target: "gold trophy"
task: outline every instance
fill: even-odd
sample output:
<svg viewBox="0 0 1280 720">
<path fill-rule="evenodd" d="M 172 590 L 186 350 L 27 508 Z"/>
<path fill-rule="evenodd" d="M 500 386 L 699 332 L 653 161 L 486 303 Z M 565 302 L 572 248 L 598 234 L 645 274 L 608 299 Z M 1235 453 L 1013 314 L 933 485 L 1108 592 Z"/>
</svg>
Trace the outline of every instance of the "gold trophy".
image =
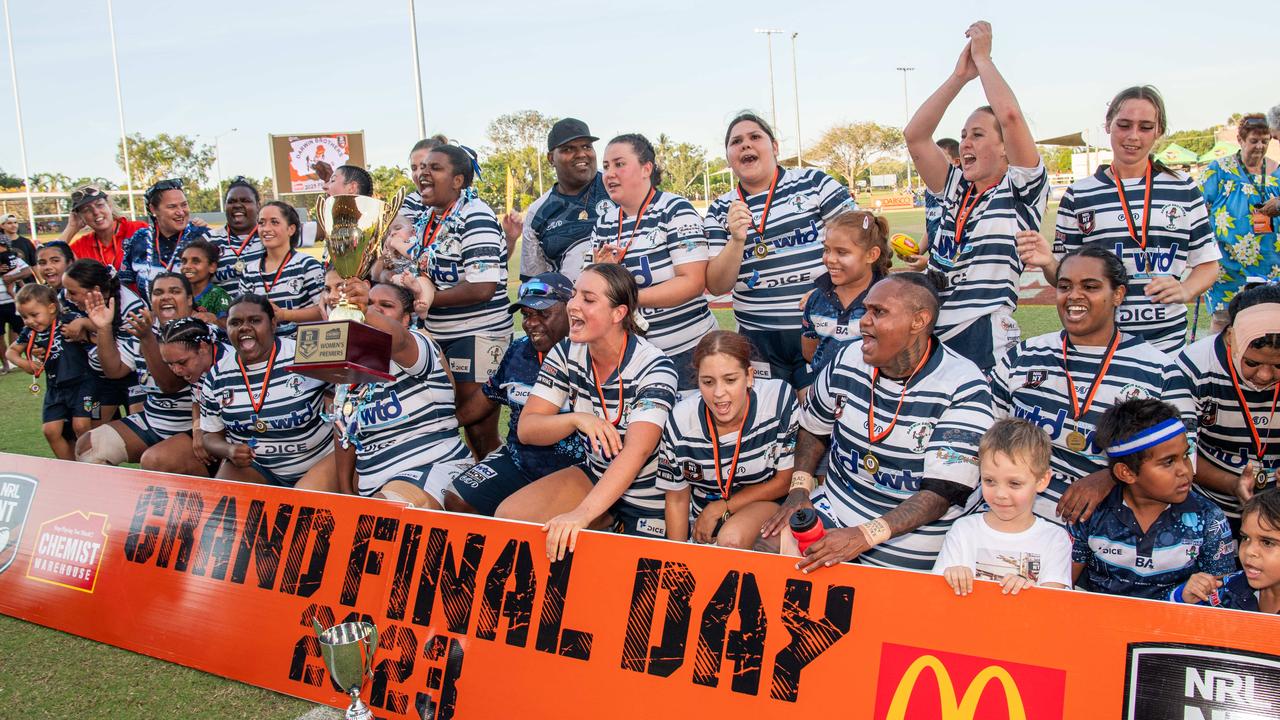
<svg viewBox="0 0 1280 720">
<path fill-rule="evenodd" d="M 324 321 L 298 324 L 295 361 L 288 370 L 336 384 L 349 384 L 390 381 L 394 377 L 389 374 L 391 336 L 364 323 L 364 314 L 344 296 Z M 327 250 L 329 266 L 345 279 L 366 279 L 381 250 L 390 225 L 398 212 L 406 192 L 401 188 L 389 203 L 367 196 L 343 195 L 321 198 L 316 204 L 316 219 Z"/>
</svg>

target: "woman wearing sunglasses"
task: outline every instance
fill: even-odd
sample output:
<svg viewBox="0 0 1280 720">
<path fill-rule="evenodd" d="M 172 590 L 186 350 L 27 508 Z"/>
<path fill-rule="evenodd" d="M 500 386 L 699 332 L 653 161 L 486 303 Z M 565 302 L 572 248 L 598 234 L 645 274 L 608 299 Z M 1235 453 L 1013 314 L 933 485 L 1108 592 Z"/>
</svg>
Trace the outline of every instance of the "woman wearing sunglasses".
<svg viewBox="0 0 1280 720">
<path fill-rule="evenodd" d="M 581 465 L 585 458 L 581 439 L 576 433 L 548 446 L 527 444 L 520 441 L 518 431 L 520 415 L 538 378 L 544 357 L 570 333 L 566 302 L 573 296 L 573 285 L 565 275 L 550 272 L 535 276 L 521 285 L 509 312 L 519 311 L 525 336 L 514 341 L 505 354 L 497 369 L 473 401 L 458 408 L 458 420 L 464 425 L 493 412 L 502 404 L 509 408 L 510 416 L 505 444 L 456 479 L 445 495 L 445 507 L 452 511 L 492 516 L 505 499 L 534 481 L 569 467 Z"/>
<path fill-rule="evenodd" d="M 152 224 L 139 229 L 125 242 L 122 250 L 123 258 L 119 266 L 119 277 L 122 284 L 133 287 L 142 298 L 150 297 L 150 282 L 160 273 L 178 271 L 181 266 L 181 249 L 188 241 L 208 235 L 208 228 L 193 222 L 181 179 L 168 179 L 153 184 L 145 193 L 146 205 Z"/>
<path fill-rule="evenodd" d="M 123 243 L 148 224 L 144 221 L 133 220 L 118 214 L 108 195 L 97 186 L 87 185 L 71 191 L 71 213 L 59 239 L 67 243 L 75 257 L 93 259 L 119 270 L 123 257 Z M 81 235 L 85 229 L 89 231 Z"/>
</svg>

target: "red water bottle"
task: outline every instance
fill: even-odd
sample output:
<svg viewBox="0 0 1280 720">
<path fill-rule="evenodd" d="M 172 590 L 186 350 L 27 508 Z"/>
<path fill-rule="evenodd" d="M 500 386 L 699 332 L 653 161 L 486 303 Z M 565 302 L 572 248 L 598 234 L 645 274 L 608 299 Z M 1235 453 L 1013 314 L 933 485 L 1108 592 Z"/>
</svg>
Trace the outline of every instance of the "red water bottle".
<svg viewBox="0 0 1280 720">
<path fill-rule="evenodd" d="M 825 529 L 820 521 L 816 512 L 811 508 L 801 508 L 792 515 L 789 521 L 791 531 L 798 544 L 799 550 L 802 556 L 809 546 L 824 537 Z"/>
</svg>

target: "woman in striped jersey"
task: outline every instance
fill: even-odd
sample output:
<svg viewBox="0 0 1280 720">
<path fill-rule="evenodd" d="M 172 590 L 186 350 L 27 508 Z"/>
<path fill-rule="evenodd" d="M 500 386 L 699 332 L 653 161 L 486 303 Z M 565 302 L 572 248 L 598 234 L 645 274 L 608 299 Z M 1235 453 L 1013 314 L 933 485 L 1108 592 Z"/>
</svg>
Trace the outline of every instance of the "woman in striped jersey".
<svg viewBox="0 0 1280 720">
<path fill-rule="evenodd" d="M 428 151 L 415 176 L 425 210 L 419 222 L 421 232 L 417 249 L 419 269 L 437 288 L 425 321 L 426 330 L 444 351 L 456 386 L 458 404 L 468 404 L 495 370 L 511 341 L 512 325 L 507 309 L 507 250 L 493 210 L 471 189 L 478 167 L 472 154 L 457 145 L 441 145 Z M 499 446 L 497 408 L 463 431 L 475 457 L 482 458 Z"/>
<path fill-rule="evenodd" d="M 324 297 L 324 270 L 319 261 L 307 254 L 296 251 L 301 239 L 301 224 L 296 210 L 289 204 L 279 201 L 270 201 L 260 209 L 258 221 L 258 234 L 264 251 L 252 262 L 247 264 L 245 272 L 239 275 L 239 295 L 255 293 L 267 298 L 274 307 L 278 335 L 291 336 L 296 330 L 297 323 L 321 320 L 321 303 Z"/>
<path fill-rule="evenodd" d="M 741 334 L 716 330 L 698 342 L 693 357 L 700 392 L 678 402 L 667 421 L 660 445 L 657 488 L 666 492 L 667 538 L 752 550 L 764 523 L 779 509 L 776 500 L 786 494 L 790 482 L 798 424 L 796 393 L 781 379 L 755 379 L 750 362 L 753 344 Z"/>
<path fill-rule="evenodd" d="M 1263 489 L 1276 487 L 1280 463 L 1280 430 L 1275 429 L 1277 401 L 1280 396 L 1280 285 L 1266 284 L 1249 288 L 1236 295 L 1228 305 L 1228 324 L 1222 333 L 1206 337 L 1186 347 L 1176 361 L 1190 379 L 1200 423 L 1195 483 L 1223 509 L 1234 529 L 1239 531 L 1241 503 Z"/>
<path fill-rule="evenodd" d="M 496 517 L 545 523 L 548 557 L 557 561 L 574 548 L 582 528 L 603 528 L 615 523 L 624 533 L 665 538 L 664 498 L 656 486 L 658 441 L 675 400 L 676 376 L 670 358 L 643 338 L 635 317 L 639 292 L 632 274 L 616 263 L 588 265 L 576 282 L 574 297 L 568 302 L 569 336 L 551 349 L 521 414 L 517 432 L 522 443 L 551 446 L 577 431 L 587 448 L 587 464 L 563 469 L 519 489 L 498 506 Z"/>
<path fill-rule="evenodd" d="M 251 263 L 257 264 L 265 250 L 257 230 L 261 203 L 258 189 L 244 177 L 236 177 L 229 182 L 224 198 L 224 208 L 226 223 L 223 228 L 211 232 L 207 240 L 218 248 L 220 262 L 213 280 L 214 284 L 233 296 L 239 290 L 240 278 L 247 274 Z"/>
<path fill-rule="evenodd" d="M 696 386 L 691 360 L 693 348 L 701 338 L 718 327 L 703 294 L 706 288 L 707 246 L 702 220 L 687 199 L 658 189 L 661 176 L 652 144 L 641 134 L 626 134 L 613 138 L 606 148 L 603 165 L 604 186 L 617 207 L 612 208 L 598 219 L 592 235 L 595 263 L 620 263 L 633 275 L 639 288 L 639 312 L 648 324 L 646 339 L 669 356 L 675 364 L 681 391 L 693 391 Z"/>
<path fill-rule="evenodd" d="M 744 111 L 731 121 L 725 135 L 726 158 L 740 185 L 716 199 L 707 210 L 705 229 L 712 255 L 707 268 L 707 288 L 716 295 L 732 292 L 734 312 L 740 332 L 750 339 L 772 374 L 799 389 L 808 385 L 812 376 L 802 356 L 801 308 L 804 295 L 823 273 L 823 246 L 827 223 L 846 209 L 856 208 L 846 188 L 826 174 L 814 168 L 784 169 L 777 162 L 778 145 L 770 126 L 756 114 Z"/>
<path fill-rule="evenodd" d="M 137 377 L 143 396 L 141 411 L 96 428 L 77 443 L 77 459 L 83 462 L 114 465 L 139 461 L 153 448 L 160 448 L 143 468 L 204 476 L 208 475 L 207 467 L 198 461 L 190 451 L 192 420 L 192 396 L 189 382 L 173 373 L 161 355 L 158 334 L 154 326 L 191 316 L 192 310 L 191 284 L 180 273 L 163 272 L 153 277 L 150 283 L 152 310 L 142 307 L 124 317 L 117 326 L 114 300 L 92 290 L 85 299 L 86 312 L 96 331 L 97 356 L 104 375 L 109 378 Z M 183 437 L 163 448 L 159 447 L 176 436 Z"/>
<path fill-rule="evenodd" d="M 72 324 L 87 325 L 85 337 L 91 344 L 88 353 L 89 367 L 95 378 L 93 393 L 82 400 L 91 409 L 94 420 L 108 420 L 115 417 L 119 406 L 127 406 L 131 412 L 141 411 L 141 391 L 135 398 L 132 390 L 138 386 L 136 374 L 117 378 L 108 378 L 103 374 L 97 348 L 89 336 L 93 328 L 87 317 L 87 299 L 92 292 L 109 301 L 114 300 L 115 313 L 112 327 L 117 334 L 126 318 L 147 308 L 146 303 L 128 288 L 124 287 L 108 265 L 94 259 L 78 259 L 69 265 L 63 277 L 63 290 L 66 299 L 85 322 Z"/>
<path fill-rule="evenodd" d="M 444 366 L 443 355 L 433 341 L 408 328 L 413 315 L 414 296 L 408 289 L 387 283 L 370 287 L 362 280 L 345 281 L 332 269 L 326 274 L 326 309 L 332 310 L 344 295 L 365 313 L 365 323 L 392 336 L 390 373 L 393 381 L 339 386 L 334 398 L 336 474 L 333 487 L 304 486 L 309 488 L 401 500 L 422 507 L 442 509 L 444 489 L 472 464 L 470 453 L 460 438 L 455 412 L 454 390 Z"/>
<path fill-rule="evenodd" d="M 939 286 L 942 305 L 936 333 L 943 343 L 988 372 L 999 357 L 1021 337 L 1013 315 L 1023 263 L 1016 249 L 1015 234 L 1020 231 L 1038 231 L 1046 205 L 1048 189 L 1046 171 L 1014 94 L 991 59 L 992 37 L 990 24 L 978 21 L 966 30 L 968 41 L 951 76 L 925 101 L 903 131 L 909 151 L 929 191 L 943 201 L 943 215 L 937 237 L 928 239 L 927 268 Z M 975 77 L 981 81 L 989 105 L 978 108 L 967 119 L 961 135 L 960 167 L 953 166 L 945 152 L 934 142 L 933 133 L 957 94 Z M 927 259 L 921 256 L 914 261 L 915 269 L 923 269 Z"/>
<path fill-rule="evenodd" d="M 330 427 L 323 419 L 328 383 L 285 370 L 295 359 L 295 340 L 276 336 L 275 306 L 266 298 L 252 293 L 235 298 L 228 315 L 227 332 L 233 352 L 221 353 L 204 377 L 200 390 L 200 425 L 204 449 L 220 463 L 217 478 L 293 487 L 306 477 L 306 487 L 330 487 L 335 483 Z"/>
<path fill-rule="evenodd" d="M 1056 285 L 1056 302 L 1063 329 L 1028 339 L 1011 349 L 997 364 L 992 379 L 996 416 L 1023 418 L 1045 430 L 1052 444 L 1050 486 L 1036 498 L 1035 513 L 1046 519 L 1070 522 L 1087 519 L 1094 509 L 1115 487 L 1106 455 L 1094 440 L 1096 426 L 1106 411 L 1122 401 L 1137 398 L 1157 398 L 1177 406 L 1189 428 L 1194 428 L 1194 406 L 1186 378 L 1171 358 L 1138 336 L 1120 331 L 1115 320 L 1116 309 L 1123 301 L 1128 278 L 1122 261 L 1105 246 L 1093 242 L 1069 253 L 1060 264 Z"/>
<path fill-rule="evenodd" d="M 1214 239 L 1200 188 L 1187 174 L 1169 169 L 1150 155 L 1154 144 L 1167 130 L 1167 116 L 1163 99 L 1152 86 L 1134 86 L 1121 91 L 1109 104 L 1105 118 L 1114 156 L 1112 164 L 1071 185 L 1061 200 L 1057 217 L 1056 238 L 1052 246 L 1038 235 L 1020 234 L 1018 239 L 1021 255 L 1028 265 L 1042 268 L 1048 281 L 1053 282 L 1059 261 L 1069 251 L 1087 242 L 1103 242 L 1123 260 L 1131 279 L 1117 319 L 1122 331 L 1141 336 L 1161 351 L 1175 354 L 1186 344 L 1186 306 L 1211 287 L 1218 277 L 1220 250 Z"/>
</svg>

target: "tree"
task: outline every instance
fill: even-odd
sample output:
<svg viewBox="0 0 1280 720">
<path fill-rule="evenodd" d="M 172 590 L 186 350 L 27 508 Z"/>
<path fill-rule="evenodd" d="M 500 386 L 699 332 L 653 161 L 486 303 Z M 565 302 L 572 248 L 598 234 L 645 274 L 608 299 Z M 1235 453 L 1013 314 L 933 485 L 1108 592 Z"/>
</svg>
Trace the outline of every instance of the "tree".
<svg viewBox="0 0 1280 720">
<path fill-rule="evenodd" d="M 187 135 L 170 135 L 164 132 L 148 139 L 138 132 L 128 137 L 129 156 L 133 181 L 135 188 L 145 188 L 162 179 L 177 177 L 196 187 L 207 180 L 209 169 L 214 161 L 214 148 L 210 145 L 198 143 Z M 117 143 L 116 163 L 123 171 L 125 166 L 121 143 Z"/>
<path fill-rule="evenodd" d="M 703 173 L 706 168 L 706 153 L 702 147 L 688 143 L 675 143 L 665 134 L 660 134 L 655 145 L 655 155 L 663 177 L 660 188 L 682 196 L 701 196 L 703 192 Z"/>
<path fill-rule="evenodd" d="M 1158 154 L 1171 144 L 1176 143 L 1197 154 L 1203 154 L 1212 148 L 1216 141 L 1216 133 L 1222 126 L 1216 126 L 1205 129 L 1199 130 L 1184 130 L 1168 134 L 1161 138 L 1153 148 L 1153 152 Z"/>
<path fill-rule="evenodd" d="M 21 189 L 25 183 L 22 178 L 10 175 L 2 169 L 0 169 L 0 188 L 5 189 Z"/>
<path fill-rule="evenodd" d="M 554 170 L 546 158 L 545 146 L 548 133 L 558 119 L 544 115 L 536 110 L 524 110 L 499 116 L 488 125 L 487 134 L 492 146 L 491 158 L 500 156 L 506 165 L 496 174 L 497 166 L 483 173 L 485 182 L 491 185 L 496 182 L 500 193 L 505 196 L 506 167 L 510 167 L 516 179 L 516 196 L 531 195 L 535 198 L 554 182 Z M 494 208 L 505 206 L 505 199 Z"/>
<path fill-rule="evenodd" d="M 1048 173 L 1053 174 L 1072 173 L 1072 153 L 1071 148 L 1058 146 L 1036 146 Z"/>
<path fill-rule="evenodd" d="M 411 179 L 406 169 L 398 166 L 378 166 L 370 170 L 370 175 L 372 176 L 375 196 L 384 200 L 389 200 L 400 188 L 404 188 L 408 193 L 416 190 L 416 186 Z"/>
<path fill-rule="evenodd" d="M 831 173 L 841 176 L 850 187 L 865 174 L 873 160 L 902 147 L 904 142 L 901 130 L 871 122 L 860 122 L 831 128 L 825 132 L 809 153 L 810 157 L 824 164 Z"/>
<path fill-rule="evenodd" d="M 62 173 L 53 173 L 43 172 L 34 174 L 31 179 L 32 181 L 32 190 L 35 192 L 58 192 L 69 191 L 73 187 L 71 178 Z"/>
</svg>

